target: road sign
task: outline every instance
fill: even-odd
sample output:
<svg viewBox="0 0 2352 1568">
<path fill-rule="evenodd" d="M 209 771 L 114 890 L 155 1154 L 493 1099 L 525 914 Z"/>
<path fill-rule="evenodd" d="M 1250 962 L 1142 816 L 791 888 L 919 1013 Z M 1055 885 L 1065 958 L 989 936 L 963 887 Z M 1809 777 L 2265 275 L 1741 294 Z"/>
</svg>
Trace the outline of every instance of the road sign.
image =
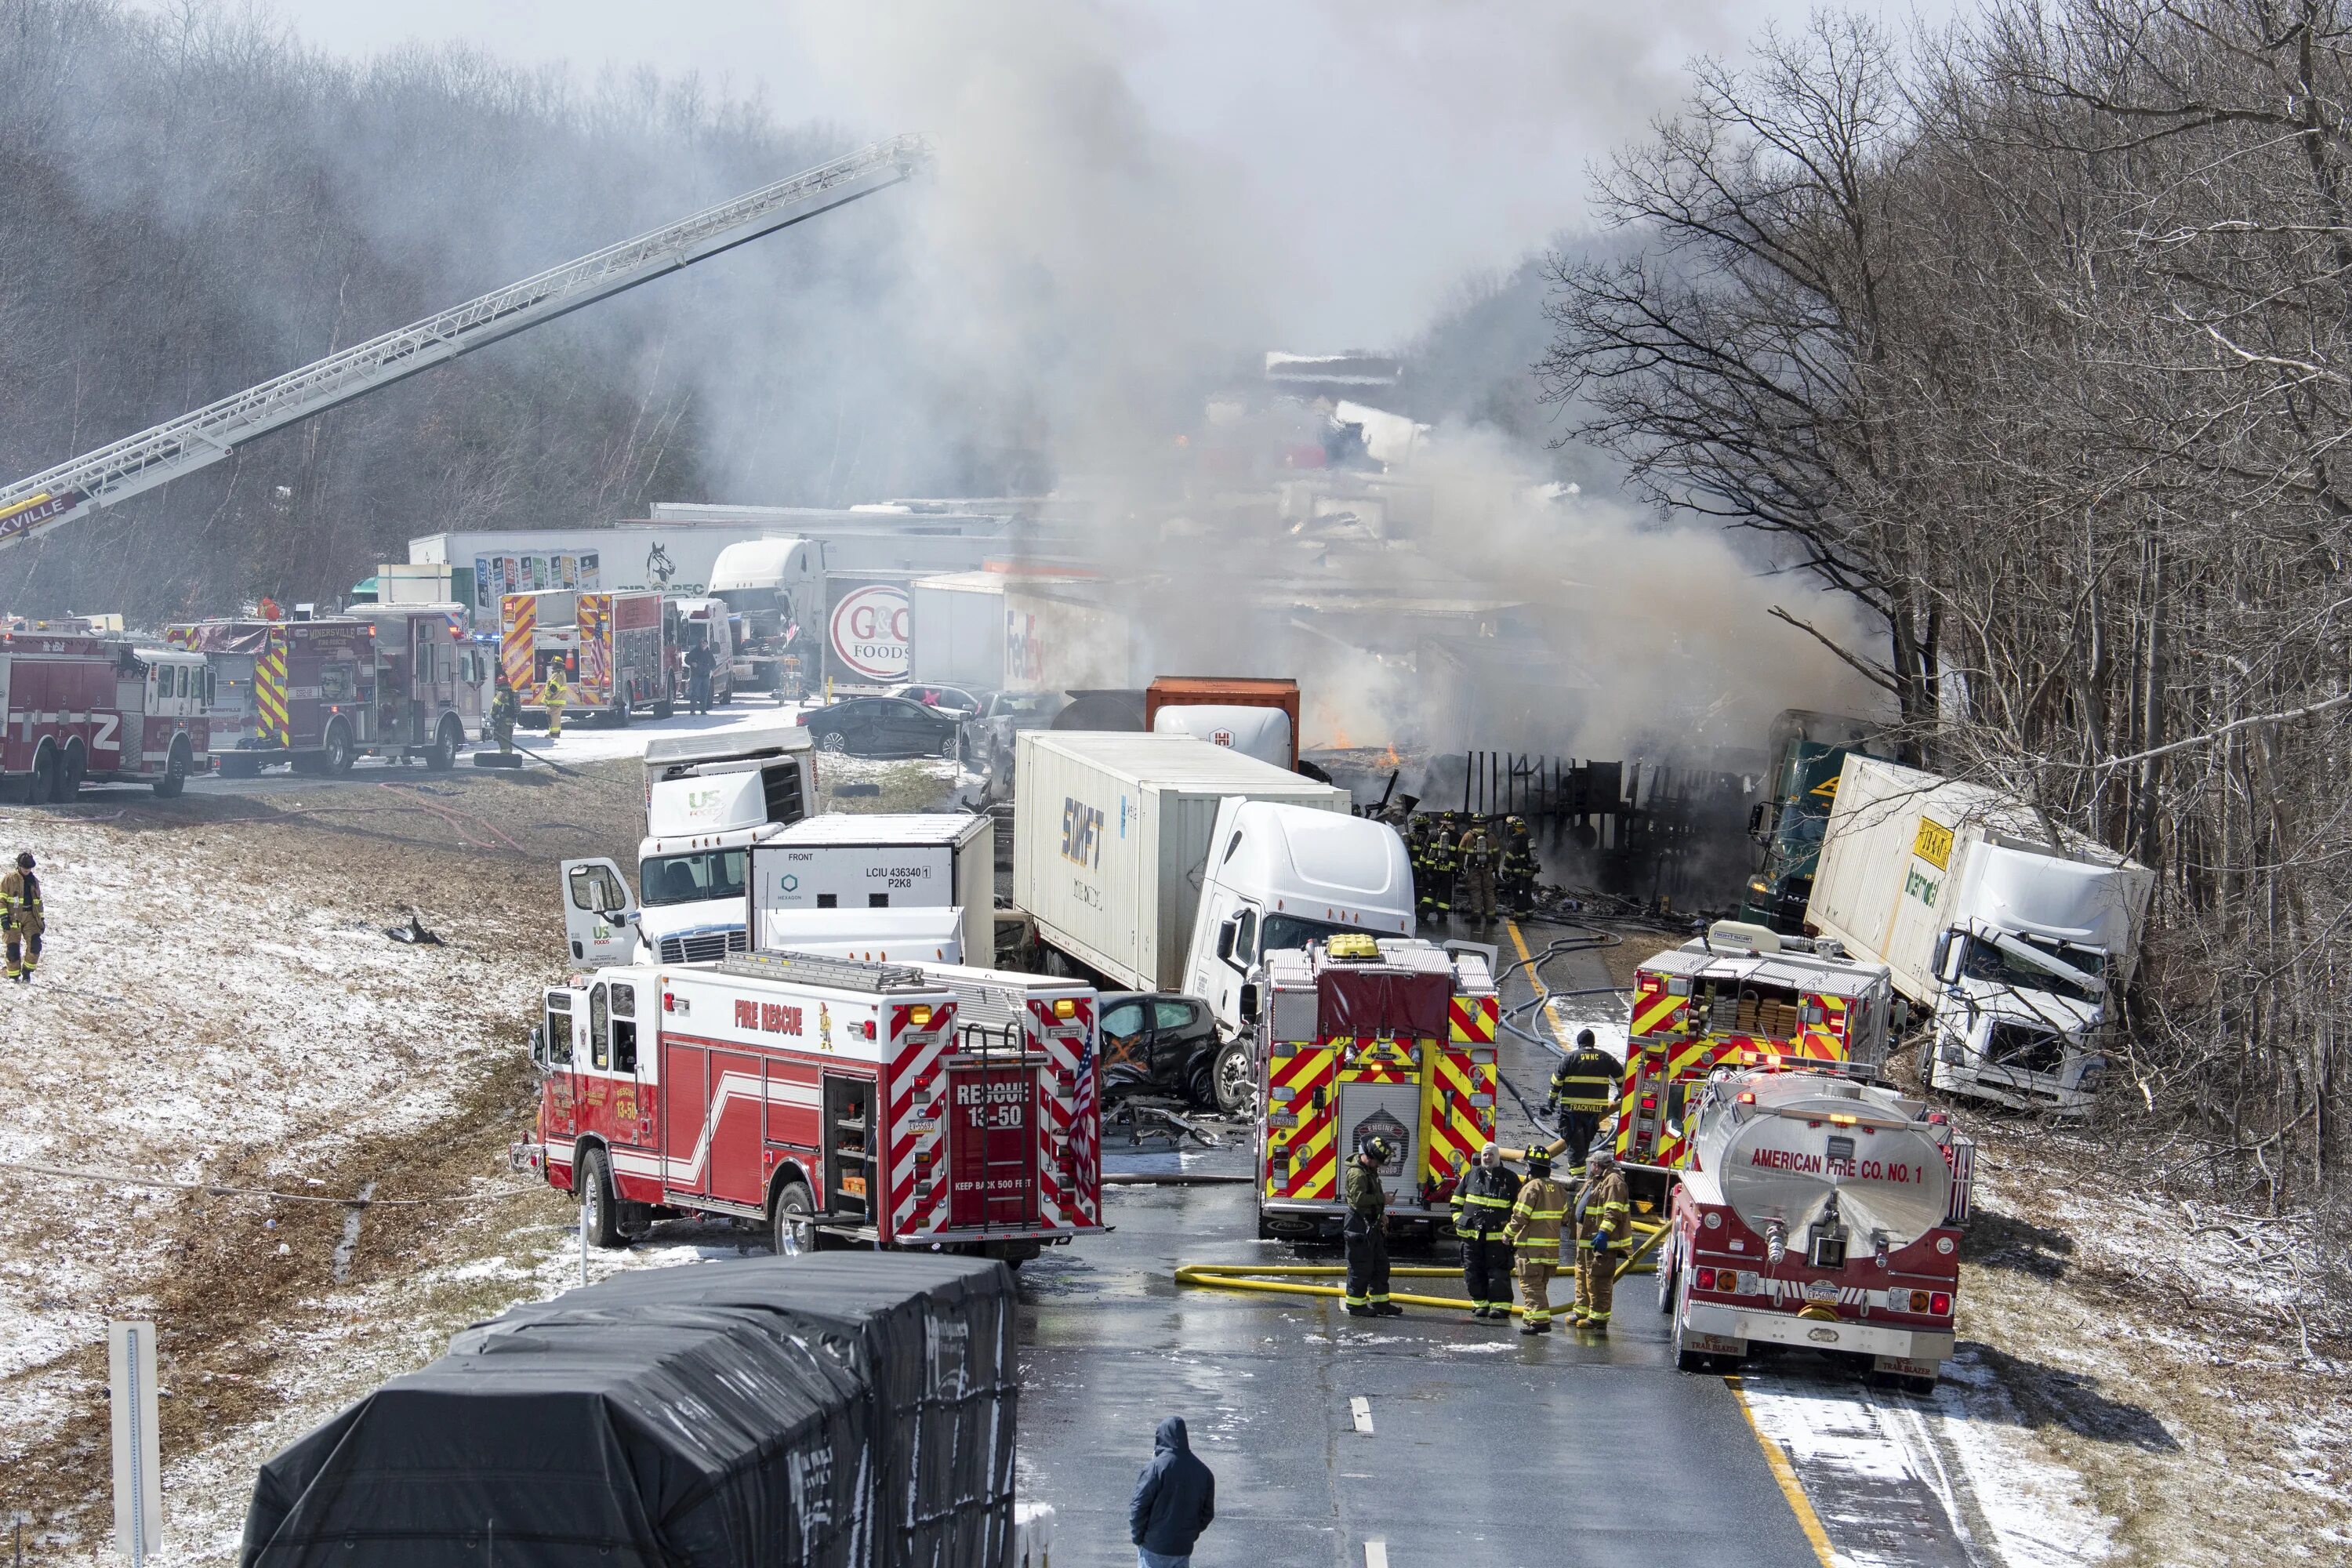
<svg viewBox="0 0 2352 1568">
<path fill-rule="evenodd" d="M 146 1553 L 159 1545 L 162 1533 L 162 1500 L 154 1324 L 142 1321 L 116 1321 L 109 1323 L 109 1359 L 111 1415 L 113 1488 L 117 1547 L 135 1568 L 142 1568 Z"/>
</svg>

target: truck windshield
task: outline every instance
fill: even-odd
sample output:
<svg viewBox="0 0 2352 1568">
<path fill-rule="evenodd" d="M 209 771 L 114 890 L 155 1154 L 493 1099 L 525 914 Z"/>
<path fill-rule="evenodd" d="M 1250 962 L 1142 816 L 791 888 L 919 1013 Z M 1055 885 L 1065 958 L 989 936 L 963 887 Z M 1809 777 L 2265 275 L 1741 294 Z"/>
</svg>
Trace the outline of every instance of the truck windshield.
<svg viewBox="0 0 2352 1568">
<path fill-rule="evenodd" d="M 2098 1005 L 2104 999 L 2098 988 L 2085 986 L 2040 966 L 1979 936 L 1968 936 L 1961 968 L 1966 977 L 2015 989 L 2045 992 L 2089 1005 Z M 2095 977 L 2104 972 L 2104 955 L 2095 951 L 2020 934 L 2013 939 L 2032 950 L 2048 952 L 2057 961 Z"/>
<path fill-rule="evenodd" d="M 747 850 L 737 848 L 649 858 L 641 866 L 642 902 L 648 907 L 745 897 Z"/>
<path fill-rule="evenodd" d="M 1338 934 L 1362 934 L 1362 927 L 1326 922 L 1274 913 L 1265 918 L 1258 952 L 1265 952 L 1285 949 L 1301 949 L 1312 941 Z"/>
</svg>

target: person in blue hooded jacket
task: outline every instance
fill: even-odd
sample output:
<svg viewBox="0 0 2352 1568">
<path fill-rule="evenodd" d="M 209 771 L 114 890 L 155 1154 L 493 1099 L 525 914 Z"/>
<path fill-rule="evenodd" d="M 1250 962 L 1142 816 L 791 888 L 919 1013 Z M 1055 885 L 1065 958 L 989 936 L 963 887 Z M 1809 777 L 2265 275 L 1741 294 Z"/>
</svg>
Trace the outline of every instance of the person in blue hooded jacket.
<svg viewBox="0 0 2352 1568">
<path fill-rule="evenodd" d="M 1153 1458 L 1140 1473 L 1130 1507 L 1130 1534 L 1139 1553 L 1139 1568 L 1188 1568 L 1194 1542 L 1214 1518 L 1214 1479 L 1207 1466 L 1191 1452 L 1185 1425 L 1181 1416 L 1164 1418 L 1155 1432 Z"/>
</svg>

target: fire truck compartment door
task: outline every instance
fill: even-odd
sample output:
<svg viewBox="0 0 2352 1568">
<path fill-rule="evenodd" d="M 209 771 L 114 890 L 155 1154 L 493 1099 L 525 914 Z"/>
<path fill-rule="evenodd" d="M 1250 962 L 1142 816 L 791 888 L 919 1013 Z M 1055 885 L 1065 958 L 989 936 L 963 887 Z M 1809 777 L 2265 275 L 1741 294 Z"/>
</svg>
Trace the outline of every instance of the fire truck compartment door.
<svg viewBox="0 0 2352 1568">
<path fill-rule="evenodd" d="M 1371 1136 L 1385 1138 L 1392 1150 L 1391 1158 L 1381 1166 L 1382 1185 L 1391 1205 L 1416 1195 L 1423 1090 L 1417 1082 L 1391 1084 L 1342 1083 L 1339 1090 L 1340 1160 L 1346 1163 Z"/>
<path fill-rule="evenodd" d="M 708 1191 L 711 1152 L 705 1135 L 709 1099 L 707 1048 L 665 1041 L 662 1065 L 665 1186 L 676 1192 L 699 1194 Z"/>
<path fill-rule="evenodd" d="M 765 1202 L 765 1173 L 762 1166 L 764 1090 L 761 1063 L 752 1056 L 712 1051 L 709 1062 L 710 1114 L 707 1192 L 711 1197 L 756 1205 Z"/>
<path fill-rule="evenodd" d="M 561 862 L 561 886 L 566 931 L 572 961 L 593 969 L 630 962 L 637 942 L 638 906 L 616 861 L 600 858 Z"/>
<path fill-rule="evenodd" d="M 876 1215 L 880 1194 L 874 1189 L 881 1175 L 876 1164 L 873 1114 L 875 1085 L 871 1079 L 824 1074 L 822 1082 L 824 1182 L 824 1208 L 846 1222 L 867 1223 Z"/>
<path fill-rule="evenodd" d="M 954 1227 L 1030 1227 L 1039 1222 L 1034 1118 L 1037 1109 L 1037 1068 L 1024 1064 L 951 1066 L 949 1072 L 950 1116 L 948 1131 L 950 1180 L 950 1225 Z"/>
</svg>

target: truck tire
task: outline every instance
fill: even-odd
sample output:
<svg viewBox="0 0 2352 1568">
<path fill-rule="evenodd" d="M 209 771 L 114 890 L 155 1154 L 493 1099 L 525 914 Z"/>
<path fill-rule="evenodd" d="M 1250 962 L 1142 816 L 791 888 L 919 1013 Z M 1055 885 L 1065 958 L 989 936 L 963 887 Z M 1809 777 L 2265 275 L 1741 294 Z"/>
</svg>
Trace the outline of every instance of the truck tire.
<svg viewBox="0 0 2352 1568">
<path fill-rule="evenodd" d="M 153 783 L 154 793 L 160 798 L 173 798 L 181 795 L 192 767 L 192 750 L 184 735 L 173 740 L 164 771 Z"/>
<path fill-rule="evenodd" d="M 1210 1074 L 1213 1104 L 1220 1112 L 1231 1117 L 1244 1114 L 1255 1100 L 1256 1093 L 1255 1064 L 1247 1044 L 1240 1039 L 1225 1043 L 1213 1058 Z"/>
<path fill-rule="evenodd" d="M 39 744 L 27 779 L 26 800 L 32 805 L 46 805 L 56 799 L 61 771 L 61 764 L 58 751 L 52 742 L 45 739 Z"/>
<path fill-rule="evenodd" d="M 575 1183 L 584 1207 L 583 1222 L 592 1243 L 601 1248 L 615 1248 L 626 1246 L 626 1238 L 619 1224 L 618 1202 L 611 1182 L 608 1154 L 600 1147 L 589 1149 L 578 1166 Z"/>
<path fill-rule="evenodd" d="M 1680 1269 L 1673 1242 L 1670 1240 L 1662 1246 L 1654 1279 L 1655 1286 L 1656 1310 L 1662 1316 L 1672 1309 L 1675 1282 Z"/>
<path fill-rule="evenodd" d="M 68 744 L 58 775 L 56 798 L 60 804 L 70 804 L 79 800 L 87 769 L 87 754 L 78 738 Z"/>
<path fill-rule="evenodd" d="M 1673 1302 L 1670 1333 L 1675 1365 L 1679 1371 L 1688 1373 L 1701 1373 L 1713 1371 L 1718 1359 L 1711 1354 L 1686 1349 L 1685 1314 L 1686 1278 L 1678 1269 Z M 1660 1287 L 1662 1291 L 1665 1289 L 1663 1280 Z"/>
<path fill-rule="evenodd" d="M 770 1235 L 772 1247 L 778 1256 L 797 1256 L 816 1250 L 817 1232 L 813 1220 L 814 1205 L 809 1188 L 803 1181 L 792 1180 L 778 1185 L 771 1208 Z"/>
<path fill-rule="evenodd" d="M 425 764 L 430 771 L 447 771 L 453 767 L 462 741 L 462 726 L 455 715 L 445 715 L 436 731 L 433 744 L 425 753 Z"/>
<path fill-rule="evenodd" d="M 319 758 L 319 770 L 329 777 L 340 777 L 349 773 L 355 759 L 355 751 L 348 724 L 339 717 L 331 721 L 323 735 Z"/>
</svg>

